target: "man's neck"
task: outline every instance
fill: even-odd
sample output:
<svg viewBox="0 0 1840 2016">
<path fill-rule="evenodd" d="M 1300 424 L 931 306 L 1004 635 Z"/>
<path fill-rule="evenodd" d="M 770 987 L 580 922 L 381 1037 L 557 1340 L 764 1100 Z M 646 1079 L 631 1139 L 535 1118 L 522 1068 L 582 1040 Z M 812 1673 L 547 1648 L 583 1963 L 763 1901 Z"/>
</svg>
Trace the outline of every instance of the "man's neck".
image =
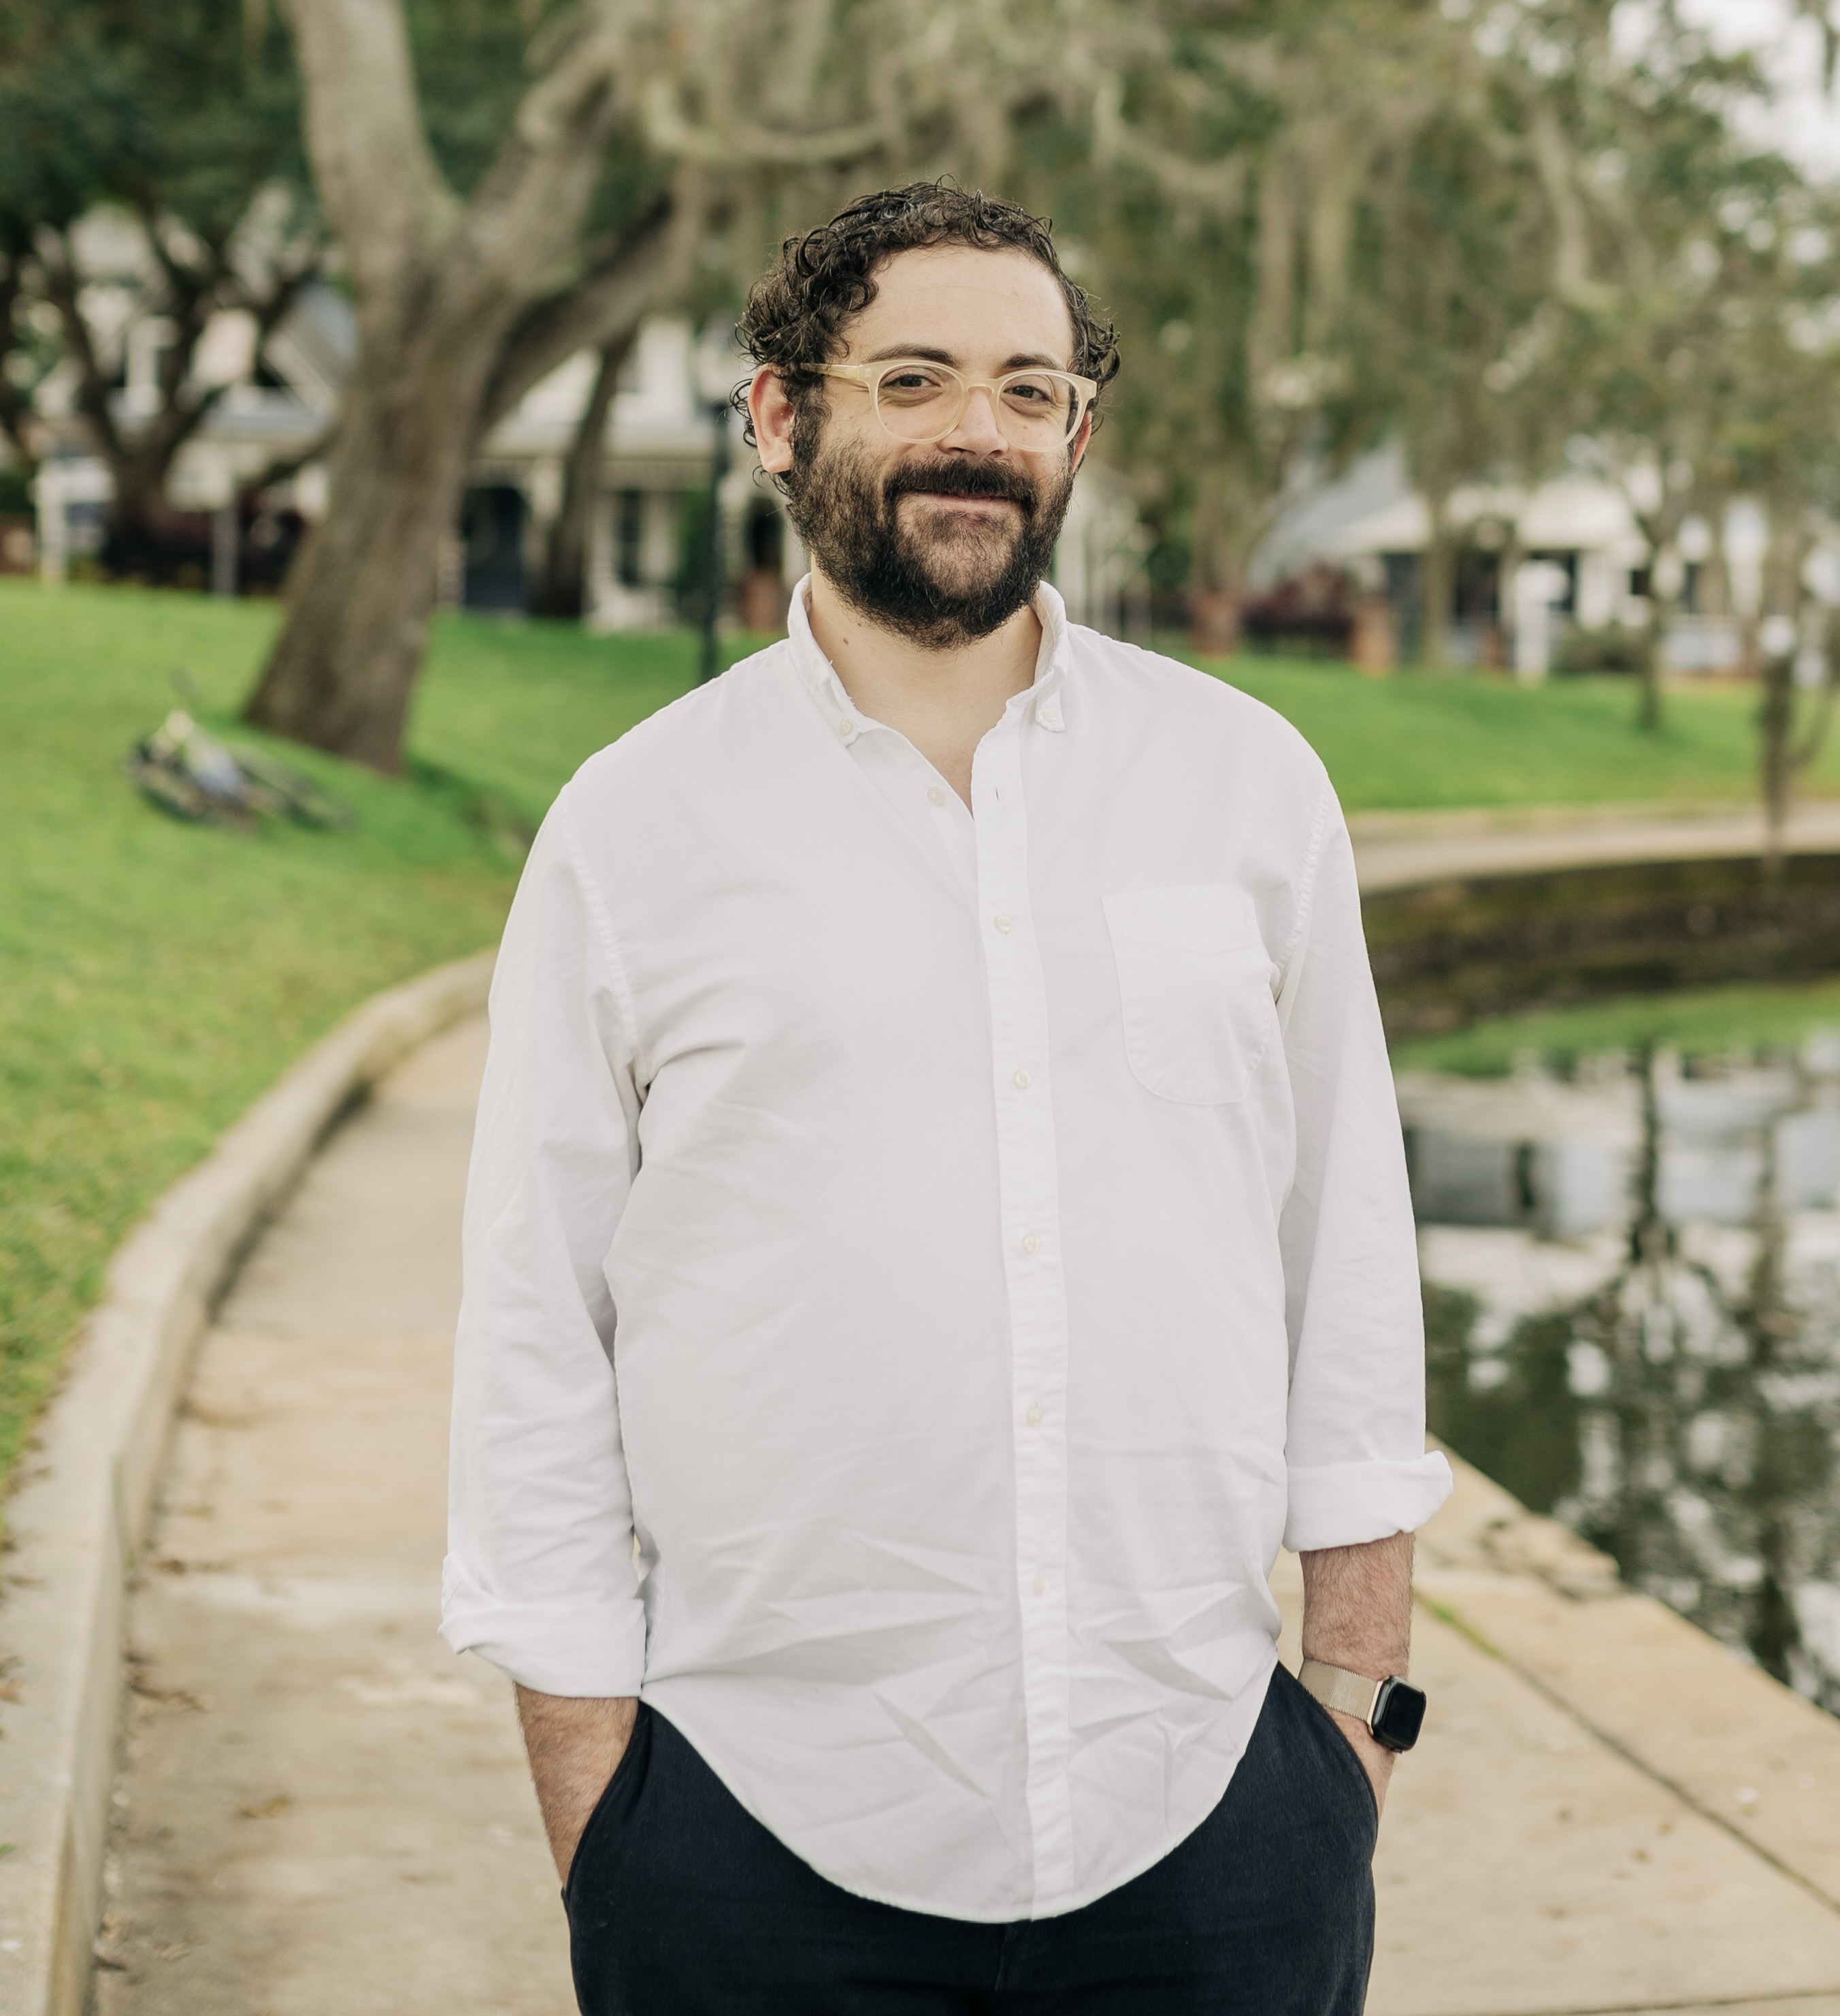
<svg viewBox="0 0 1840 2016">
<path fill-rule="evenodd" d="M 928 650 L 875 623 L 846 603 L 816 567 L 811 574 L 808 607 L 813 634 L 860 712 L 905 735 L 969 805 L 972 761 L 978 743 L 1001 716 L 1008 700 L 1032 685 L 1040 646 L 1041 625 L 1032 607 L 1025 607 L 995 632 L 961 646 L 945 650 Z"/>
</svg>

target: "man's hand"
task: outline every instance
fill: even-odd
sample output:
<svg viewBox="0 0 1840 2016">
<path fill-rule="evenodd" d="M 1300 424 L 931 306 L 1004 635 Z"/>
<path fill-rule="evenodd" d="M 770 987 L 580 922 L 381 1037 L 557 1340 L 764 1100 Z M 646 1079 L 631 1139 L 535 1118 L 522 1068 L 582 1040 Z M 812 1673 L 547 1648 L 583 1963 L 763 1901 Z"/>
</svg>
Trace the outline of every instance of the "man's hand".
<svg viewBox="0 0 1840 2016">
<path fill-rule="evenodd" d="M 1375 1543 L 1302 1554 L 1304 1589 L 1303 1656 L 1378 1680 L 1407 1675 L 1410 1638 L 1412 1535 L 1400 1533 Z M 1382 1808 L 1395 1758 L 1355 1716 L 1331 1710 L 1334 1719 L 1355 1750 L 1372 1784 L 1377 1806 Z"/>
<path fill-rule="evenodd" d="M 519 1685 L 516 1690 L 519 1718 L 537 1798 L 553 1859 L 565 1886 L 581 1834 L 627 1749 L 636 1719 L 637 1700 L 631 1698 L 571 1698 L 540 1694 Z"/>
<path fill-rule="evenodd" d="M 1375 1740 L 1365 1725 L 1357 1718 L 1339 1710 L 1328 1711 L 1356 1751 L 1371 1782 L 1377 1809 L 1383 1812 L 1386 1794 L 1396 1755 Z"/>
</svg>

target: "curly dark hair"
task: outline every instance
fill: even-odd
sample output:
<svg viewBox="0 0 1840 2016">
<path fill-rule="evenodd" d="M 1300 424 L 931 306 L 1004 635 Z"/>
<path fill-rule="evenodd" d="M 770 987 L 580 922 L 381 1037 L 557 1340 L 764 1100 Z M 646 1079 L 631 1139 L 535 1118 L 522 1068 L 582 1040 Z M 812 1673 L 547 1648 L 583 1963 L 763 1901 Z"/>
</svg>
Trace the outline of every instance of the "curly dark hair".
<svg viewBox="0 0 1840 2016">
<path fill-rule="evenodd" d="M 796 408 L 810 409 L 824 384 L 818 367 L 842 353 L 843 326 L 875 299 L 876 270 L 899 252 L 950 245 L 1022 251 L 1052 273 L 1067 304 L 1074 334 L 1073 370 L 1106 387 L 1120 368 L 1113 324 L 1098 313 L 1085 291 L 1064 271 L 1053 246 L 1051 222 L 1015 204 L 940 180 L 874 193 L 856 200 L 825 224 L 785 240 L 778 261 L 752 287 L 736 331 L 754 362 L 778 369 Z M 746 417 L 746 387 L 735 394 L 737 410 Z M 755 442 L 750 421 L 745 437 Z"/>
</svg>

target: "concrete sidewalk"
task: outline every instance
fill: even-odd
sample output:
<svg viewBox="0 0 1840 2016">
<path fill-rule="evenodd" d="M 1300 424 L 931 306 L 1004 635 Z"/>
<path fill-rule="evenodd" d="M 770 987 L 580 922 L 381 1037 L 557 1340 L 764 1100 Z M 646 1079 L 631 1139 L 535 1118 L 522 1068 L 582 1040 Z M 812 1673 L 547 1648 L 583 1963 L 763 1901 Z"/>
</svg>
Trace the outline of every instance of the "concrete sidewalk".
<svg viewBox="0 0 1840 2016">
<path fill-rule="evenodd" d="M 524 1769 L 508 1683 L 478 1661 L 457 1661 L 433 1635 L 444 1539 L 449 1367 L 458 1291 L 458 1224 L 485 1032 L 476 1018 L 422 1049 L 334 1137 L 248 1262 L 201 1349 L 131 1611 L 133 1674 L 95 1999 L 99 2016 L 565 2016 L 573 2007 L 558 1888 Z"/>
<path fill-rule="evenodd" d="M 132 1609 L 135 1662 L 96 2000 L 100 2016 L 566 2016 L 571 2009 L 562 1915 L 502 1681 L 476 1660 L 455 1661 L 434 1636 L 458 1211 L 483 1029 L 476 1021 L 430 1045 L 336 1136 L 253 1257 L 203 1349 Z M 1414 1669 L 1434 1701 L 1425 1744 L 1397 1773 L 1376 1868 L 1381 1909 L 1373 2016 L 1564 2016 L 1640 2009 L 1840 2016 L 1840 1727 L 1615 1582 L 1601 1559 L 1465 1470 L 1457 1499 L 1424 1538 Z M 1296 1564 L 1278 1577 L 1295 1629 Z"/>
</svg>

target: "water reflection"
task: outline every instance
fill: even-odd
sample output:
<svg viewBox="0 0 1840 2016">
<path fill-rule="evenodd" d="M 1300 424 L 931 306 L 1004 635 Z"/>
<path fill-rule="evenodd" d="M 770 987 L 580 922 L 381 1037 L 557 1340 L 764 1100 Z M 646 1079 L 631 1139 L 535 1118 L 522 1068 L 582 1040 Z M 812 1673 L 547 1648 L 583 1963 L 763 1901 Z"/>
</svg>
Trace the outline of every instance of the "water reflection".
<svg viewBox="0 0 1840 2016">
<path fill-rule="evenodd" d="M 1827 1038 L 1791 1057 L 1687 1060 L 1656 1049 L 1583 1061 L 1565 1074 L 1529 1064 L 1511 1080 L 1481 1084 L 1407 1075 L 1400 1082 L 1426 1271 L 1431 1421 L 1436 1432 L 1535 1509 L 1557 1515 L 1614 1557 L 1624 1575 L 1828 1708 L 1840 1711 L 1840 1042 Z"/>
</svg>

